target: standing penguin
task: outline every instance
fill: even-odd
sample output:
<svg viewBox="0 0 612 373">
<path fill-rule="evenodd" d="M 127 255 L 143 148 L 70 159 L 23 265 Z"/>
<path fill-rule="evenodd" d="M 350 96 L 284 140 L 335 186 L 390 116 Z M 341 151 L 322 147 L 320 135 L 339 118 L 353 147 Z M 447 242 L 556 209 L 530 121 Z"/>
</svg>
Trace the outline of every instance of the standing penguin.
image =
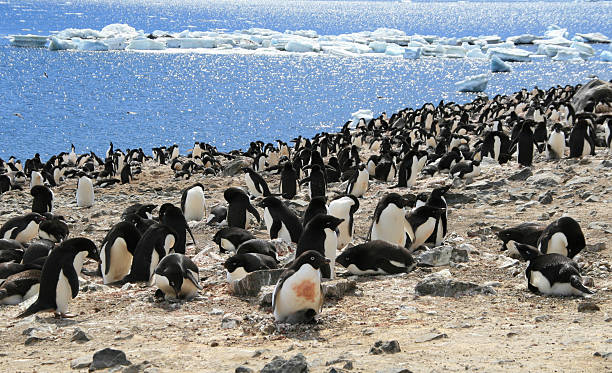
<svg viewBox="0 0 612 373">
<path fill-rule="evenodd" d="M 322 196 L 318 196 L 311 199 L 304 213 L 302 224 L 305 227 L 312 218 L 319 214 L 328 214 L 328 208 L 326 204 L 326 198 Z"/>
<path fill-rule="evenodd" d="M 260 175 L 251 168 L 243 168 L 245 178 L 245 182 L 249 190 L 250 194 L 256 197 L 264 196 L 265 197 L 271 195 L 269 188 L 266 182 L 261 175 Z"/>
<path fill-rule="evenodd" d="M 35 212 L 41 214 L 48 212 L 52 212 L 54 195 L 52 191 L 48 187 L 41 185 L 37 185 L 32 187 L 30 193 L 33 197 L 32 208 L 32 212 Z"/>
<path fill-rule="evenodd" d="M 187 231 L 190 235 L 195 245 L 196 242 L 192 232 L 181 210 L 177 207 L 170 203 L 165 203 L 160 207 L 159 216 L 159 221 L 164 224 L 173 229 L 176 235 L 176 242 L 173 247 L 173 250 L 178 253 L 184 254 L 186 247 L 186 233 Z"/>
<path fill-rule="evenodd" d="M 406 214 L 405 219 L 406 223 L 405 228 L 408 238 L 411 242 L 406 242 L 405 246 L 409 249 L 413 250 L 424 244 L 428 238 L 432 235 L 441 216 L 445 210 L 427 205 L 423 205 Z"/>
<path fill-rule="evenodd" d="M 23 244 L 27 243 L 38 235 L 39 229 L 39 224 L 45 219 L 42 215 L 33 212 L 28 214 L 10 219 L 0 228 L 0 238 L 9 239 L 13 239 Z"/>
<path fill-rule="evenodd" d="M 79 178 L 77 185 L 76 198 L 78 208 L 79 207 L 89 207 L 93 206 L 94 202 L 94 191 L 93 184 L 90 178 L 83 174 Z"/>
<path fill-rule="evenodd" d="M 316 315 L 320 313 L 324 299 L 324 295 L 321 283 L 321 279 L 320 268 L 330 261 L 317 251 L 311 250 L 305 252 L 294 261 L 282 274 L 275 287 L 272 300 L 273 313 L 277 322 L 296 323 L 311 322 Z"/>
<path fill-rule="evenodd" d="M 143 234 L 134 251 L 134 254 L 129 273 L 119 282 L 135 282 L 139 281 L 150 282 L 160 260 L 172 251 L 177 240 L 177 235 L 173 229 L 164 224 L 154 224 Z"/>
<path fill-rule="evenodd" d="M 343 220 L 338 227 L 338 249 L 342 249 L 352 241 L 354 230 L 354 214 L 359 208 L 359 200 L 354 196 L 348 195 L 338 197 L 330 202 L 328 210 L 330 215 L 334 216 Z"/>
<path fill-rule="evenodd" d="M 383 240 L 403 247 L 406 242 L 406 235 L 404 231 L 405 219 L 405 208 L 408 202 L 397 193 L 389 193 L 380 200 L 374 212 L 373 221 L 370 233 L 371 240 Z"/>
<path fill-rule="evenodd" d="M 606 118 L 603 124 L 604 128 L 604 140 L 605 144 L 609 151 L 612 151 L 612 117 L 607 117 L 609 118 Z"/>
<path fill-rule="evenodd" d="M 288 161 L 284 163 L 281 173 L 280 180 L 280 192 L 283 198 L 288 199 L 293 199 L 297 193 L 297 190 L 299 186 L 298 181 L 298 176 L 296 172 L 293 167 L 291 162 Z"/>
<path fill-rule="evenodd" d="M 288 243 L 298 243 L 303 231 L 303 227 L 298 218 L 289 208 L 285 206 L 281 200 L 273 196 L 270 196 L 263 199 L 263 201 L 259 205 L 264 208 L 264 220 L 271 239 L 281 238 Z"/>
<path fill-rule="evenodd" d="M 196 295 L 198 290 L 203 289 L 199 282 L 199 270 L 196 264 L 183 254 L 175 253 L 165 256 L 159 263 L 154 274 L 154 283 L 164 295 L 166 299 L 181 299 L 192 300 Z"/>
<path fill-rule="evenodd" d="M 565 134 L 562 130 L 562 125 L 559 123 L 555 123 L 549 136 L 547 144 L 547 159 L 560 159 L 564 156 L 565 150 Z"/>
<path fill-rule="evenodd" d="M 369 183 L 369 174 L 366 168 L 366 164 L 360 164 L 357 169 L 357 171 L 353 174 L 348 183 L 346 191 L 346 194 L 350 194 L 358 198 L 363 196 L 368 189 Z"/>
<path fill-rule="evenodd" d="M 595 155 L 595 144 L 593 140 L 592 129 L 589 123 L 585 119 L 580 119 L 573 128 L 569 138 L 570 158 L 581 157 L 588 155 Z"/>
<path fill-rule="evenodd" d="M 415 182 L 419 172 L 419 162 L 418 153 L 415 151 L 409 151 L 404 157 L 400 163 L 398 169 L 398 183 L 396 187 L 412 187 Z"/>
<path fill-rule="evenodd" d="M 517 249 L 523 258 L 529 262 L 525 273 L 528 284 L 528 289 L 532 292 L 548 295 L 565 296 L 583 296 L 586 294 L 593 294 L 593 291 L 587 288 L 583 285 L 578 266 L 576 262 L 566 256 L 554 253 L 550 254 L 540 255 L 540 252 L 532 246 L 523 244 L 516 244 Z"/>
<path fill-rule="evenodd" d="M 309 250 L 316 250 L 325 256 L 330 262 L 330 266 L 323 266 L 321 270 L 323 278 L 335 279 L 335 263 L 336 253 L 338 245 L 337 226 L 345 220 L 329 215 L 319 214 L 312 219 L 306 226 L 299 240 L 296 251 L 295 256 L 298 257 L 303 253 Z"/>
<path fill-rule="evenodd" d="M 73 317 L 75 316 L 67 313 L 69 302 L 78 295 L 79 289 L 79 282 L 78 275 L 81 271 L 85 257 L 99 261 L 99 257 L 95 244 L 90 240 L 86 238 L 73 238 L 63 242 L 59 246 L 52 250 L 46 260 L 41 273 L 39 293 L 37 300 L 25 311 L 16 317 L 23 318 L 42 311 L 54 311 L 57 317 Z"/>
<path fill-rule="evenodd" d="M 140 233 L 134 225 L 128 222 L 122 221 L 113 226 L 102 241 L 100 253 L 101 265 L 101 271 L 104 284 L 115 282 L 121 280 L 129 273 L 136 247 L 141 237 Z"/>
<path fill-rule="evenodd" d="M 187 222 L 192 221 L 201 221 L 204 217 L 206 210 L 204 191 L 204 186 L 200 183 L 196 183 L 191 186 L 183 190 L 181 201 L 181 209 Z"/>
<path fill-rule="evenodd" d="M 579 224 L 572 218 L 568 216 L 564 216 L 548 225 L 542 233 L 538 241 L 538 248 L 541 253 L 546 254 L 556 253 L 562 255 L 572 258 L 580 252 L 586 245 L 585 238 Z"/>
<path fill-rule="evenodd" d="M 301 181 L 300 185 L 307 183 L 309 183 L 309 194 L 311 198 L 318 196 L 325 196 L 327 186 L 326 182 L 325 175 L 319 164 L 313 164 L 311 168 L 309 176 Z"/>
<path fill-rule="evenodd" d="M 243 229 L 247 229 L 249 220 L 247 216 L 247 211 L 250 212 L 260 223 L 261 218 L 258 212 L 251 204 L 248 196 L 242 189 L 231 187 L 224 191 L 224 199 L 228 202 L 227 219 L 227 223 L 229 227 L 238 227 Z"/>
<path fill-rule="evenodd" d="M 433 207 L 443 209 L 444 211 L 440 216 L 436 223 L 434 230 L 430 236 L 425 242 L 432 242 L 435 246 L 439 246 L 442 242 L 447 233 L 448 229 L 447 213 L 448 213 L 446 200 L 443 195 L 450 189 L 450 184 L 449 186 L 439 187 L 434 189 L 429 196 L 425 204 Z"/>
<path fill-rule="evenodd" d="M 526 121 L 522 123 L 520 132 L 518 136 L 518 153 L 517 160 L 520 165 L 527 167 L 531 167 L 533 161 L 534 141 L 534 135 L 531 126 L 534 123 L 530 121 Z"/>
</svg>

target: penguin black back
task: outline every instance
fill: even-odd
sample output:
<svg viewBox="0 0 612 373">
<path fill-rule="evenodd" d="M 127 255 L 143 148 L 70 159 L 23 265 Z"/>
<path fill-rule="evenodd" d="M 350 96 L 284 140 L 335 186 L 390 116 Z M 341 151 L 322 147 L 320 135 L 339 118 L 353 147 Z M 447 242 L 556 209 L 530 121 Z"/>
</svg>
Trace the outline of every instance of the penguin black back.
<svg viewBox="0 0 612 373">
<path fill-rule="evenodd" d="M 36 185 L 32 187 L 30 192 L 33 197 L 32 207 L 32 211 L 37 213 L 42 214 L 46 212 L 51 212 L 53 208 L 53 193 L 48 187 L 41 185 Z"/>
</svg>

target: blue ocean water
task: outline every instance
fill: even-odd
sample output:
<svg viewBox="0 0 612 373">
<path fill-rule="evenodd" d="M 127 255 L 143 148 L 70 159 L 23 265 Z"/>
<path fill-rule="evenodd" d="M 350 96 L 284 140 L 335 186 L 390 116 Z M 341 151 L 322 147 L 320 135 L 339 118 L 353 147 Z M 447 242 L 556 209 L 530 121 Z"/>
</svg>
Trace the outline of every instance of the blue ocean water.
<svg viewBox="0 0 612 373">
<path fill-rule="evenodd" d="M 243 148 L 253 139 L 268 141 L 278 138 L 288 140 L 299 134 L 308 135 L 337 128 L 350 118 L 350 113 L 362 108 L 371 109 L 377 114 L 442 99 L 463 102 L 473 99 L 474 95 L 454 92 L 454 82 L 466 76 L 490 71 L 487 60 L 427 58 L 412 60 L 378 57 L 351 58 L 288 54 L 279 56 L 230 54 L 100 52 L 52 52 L 42 49 L 14 48 L 4 38 L 0 43 L 0 157 L 29 157 L 38 151 L 44 157 L 67 150 L 72 142 L 80 153 L 90 150 L 103 152 L 111 140 L 120 148 L 141 147 L 147 151 L 154 146 L 178 143 L 183 152 L 197 140 L 213 143 L 223 150 Z M 321 34 L 337 34 L 391 27 L 413 34 L 459 36 L 496 34 L 502 37 L 527 33 L 542 34 L 548 25 L 557 24 L 571 32 L 600 32 L 612 37 L 612 4 L 608 2 L 577 3 L 573 2 L 447 2 L 437 3 L 362 1 L 209 1 L 184 0 L 149 2 L 143 0 L 121 1 L 0 1 L 0 36 L 30 33 L 44 35 L 70 27 L 99 29 L 111 23 L 125 23 L 148 32 L 158 29 L 168 31 L 225 29 L 229 31 L 257 27 L 284 30 L 312 29 Z M 595 59 L 580 63 L 544 61 L 513 64 L 514 72 L 494 75 L 486 91 L 488 95 L 509 93 L 524 88 L 583 83 L 593 75 L 612 80 L 612 65 Z M 596 45 L 597 53 L 608 46 Z"/>
</svg>

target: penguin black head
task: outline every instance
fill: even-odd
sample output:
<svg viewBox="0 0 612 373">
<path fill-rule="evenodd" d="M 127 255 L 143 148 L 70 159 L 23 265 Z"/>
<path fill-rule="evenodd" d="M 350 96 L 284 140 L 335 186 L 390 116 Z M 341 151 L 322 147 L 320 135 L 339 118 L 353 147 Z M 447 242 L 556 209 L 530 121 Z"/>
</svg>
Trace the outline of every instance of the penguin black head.
<svg viewBox="0 0 612 373">
<path fill-rule="evenodd" d="M 231 273 L 235 271 L 238 267 L 243 267 L 244 265 L 241 260 L 241 256 L 235 255 L 226 260 L 223 265 L 223 266 L 227 271 Z"/>
<path fill-rule="evenodd" d="M 290 267 L 290 269 L 298 270 L 301 266 L 307 264 L 316 269 L 320 269 L 323 265 L 327 264 L 331 261 L 326 258 L 320 253 L 314 250 L 310 250 L 303 253 L 297 258 L 294 261 Z"/>
<path fill-rule="evenodd" d="M 530 261 L 541 255 L 540 251 L 536 248 L 530 245 L 518 243 L 515 243 L 515 247 L 517 250 L 525 260 Z"/>
<path fill-rule="evenodd" d="M 449 185 L 436 188 L 432 190 L 431 195 L 433 197 L 437 198 L 441 197 L 448 192 L 448 191 L 451 187 L 450 183 Z"/>
<path fill-rule="evenodd" d="M 234 187 L 230 187 L 224 191 L 224 197 L 227 202 L 231 202 L 233 200 L 237 197 L 240 198 L 240 197 L 245 198 L 248 200 L 248 196 L 242 189 Z"/>
<path fill-rule="evenodd" d="M 60 250 L 71 251 L 76 253 L 86 251 L 87 253 L 86 257 L 94 260 L 100 262 L 99 253 L 94 242 L 89 239 L 83 237 L 79 237 L 66 240 L 59 246 L 54 250 Z"/>
<path fill-rule="evenodd" d="M 271 208 L 284 206 L 281 200 L 273 196 L 267 196 L 257 205 L 264 208 Z"/>
<path fill-rule="evenodd" d="M 323 230 L 324 229 L 330 229 L 334 232 L 340 224 L 344 221 L 344 219 L 338 218 L 331 215 L 322 214 L 318 214 L 310 220 L 307 224 L 308 228 L 314 228 Z"/>
<path fill-rule="evenodd" d="M 39 224 L 46 219 L 45 218 L 43 215 L 42 215 L 38 213 L 32 212 L 33 213 L 29 213 L 24 216 L 24 220 L 29 223 L 29 222 L 33 221 L 37 224 Z"/>
</svg>

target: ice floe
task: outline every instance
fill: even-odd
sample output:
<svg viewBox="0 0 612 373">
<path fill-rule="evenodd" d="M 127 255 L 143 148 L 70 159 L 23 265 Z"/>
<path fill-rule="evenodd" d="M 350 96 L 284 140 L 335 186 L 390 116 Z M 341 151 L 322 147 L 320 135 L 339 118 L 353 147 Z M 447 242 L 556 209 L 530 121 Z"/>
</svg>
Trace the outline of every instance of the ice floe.
<svg viewBox="0 0 612 373">
<path fill-rule="evenodd" d="M 479 74 L 481 75 L 468 76 L 463 80 L 455 83 L 456 88 L 460 92 L 483 92 L 486 88 L 488 83 L 489 77 L 487 74 Z"/>
<path fill-rule="evenodd" d="M 495 73 L 498 72 L 510 72 L 512 71 L 511 67 L 507 63 L 503 62 L 500 58 L 495 55 L 494 54 L 491 58 L 491 71 Z"/>
</svg>

